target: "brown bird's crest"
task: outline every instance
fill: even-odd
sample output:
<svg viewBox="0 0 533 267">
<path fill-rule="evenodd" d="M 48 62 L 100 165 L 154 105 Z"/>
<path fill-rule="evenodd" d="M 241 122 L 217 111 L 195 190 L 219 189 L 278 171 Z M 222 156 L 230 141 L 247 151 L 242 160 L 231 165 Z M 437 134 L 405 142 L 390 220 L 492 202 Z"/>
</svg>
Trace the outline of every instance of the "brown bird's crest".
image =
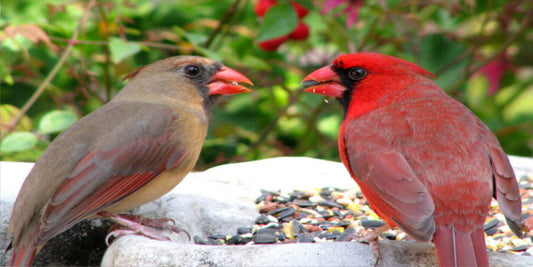
<svg viewBox="0 0 533 267">
<path fill-rule="evenodd" d="M 143 66 L 138 68 L 137 69 L 132 72 L 131 72 L 122 78 L 120 82 L 124 82 L 126 80 L 134 78 L 140 71 L 146 67 L 147 66 Z"/>
</svg>

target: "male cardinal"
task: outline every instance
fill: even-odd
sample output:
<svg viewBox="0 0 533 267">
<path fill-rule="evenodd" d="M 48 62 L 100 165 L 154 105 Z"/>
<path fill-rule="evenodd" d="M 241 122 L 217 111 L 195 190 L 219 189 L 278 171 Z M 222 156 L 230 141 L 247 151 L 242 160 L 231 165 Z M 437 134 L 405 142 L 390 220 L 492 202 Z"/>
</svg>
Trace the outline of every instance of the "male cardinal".
<svg viewBox="0 0 533 267">
<path fill-rule="evenodd" d="M 330 65 L 315 71 L 304 78 L 303 85 L 308 87 L 306 91 L 338 98 L 345 111 L 339 134 L 338 147 L 342 161 L 375 212 L 391 226 L 398 226 L 418 241 L 434 241 L 439 266 L 489 266 L 483 228 L 492 196 L 497 200 L 509 226 L 517 236 L 522 236 L 521 205 L 518 185 L 508 158 L 494 135 L 485 124 L 464 106 L 444 93 L 432 80 L 433 75 L 415 64 L 394 57 L 372 53 L 357 53 L 339 56 Z"/>
<path fill-rule="evenodd" d="M 84 219 L 97 215 L 122 219 L 113 214 L 131 209 L 161 197 L 177 185 L 196 163 L 207 131 L 210 110 L 213 100 L 219 96 L 251 91 L 238 83 L 252 84 L 246 77 L 214 60 L 190 56 L 179 56 L 161 60 L 145 66 L 127 76 L 131 80 L 110 102 L 79 120 L 55 139 L 36 163 L 24 182 L 14 205 L 9 226 L 9 234 L 13 239 L 11 245 L 14 251 L 9 265 L 29 266 L 46 241 Z"/>
</svg>

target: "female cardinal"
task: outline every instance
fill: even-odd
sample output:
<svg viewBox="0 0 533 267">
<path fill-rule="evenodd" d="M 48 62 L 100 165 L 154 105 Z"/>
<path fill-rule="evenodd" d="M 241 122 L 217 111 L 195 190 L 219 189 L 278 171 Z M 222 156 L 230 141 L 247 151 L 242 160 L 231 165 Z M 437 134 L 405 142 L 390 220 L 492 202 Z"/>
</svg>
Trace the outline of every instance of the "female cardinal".
<svg viewBox="0 0 533 267">
<path fill-rule="evenodd" d="M 9 226 L 9 234 L 13 239 L 11 245 L 14 251 L 9 265 L 29 266 L 46 241 L 84 219 L 98 214 L 120 220 L 125 219 L 113 214 L 131 209 L 158 198 L 177 185 L 196 163 L 207 131 L 209 111 L 213 100 L 219 96 L 251 91 L 238 83 L 252 83 L 246 77 L 214 60 L 190 56 L 177 56 L 158 61 L 143 67 L 128 76 L 131 80 L 110 102 L 76 122 L 53 141 L 36 163 L 23 184 L 13 208 Z"/>
<path fill-rule="evenodd" d="M 397 225 L 412 237 L 420 241 L 434 241 L 438 261 L 440 266 L 489 266 L 483 228 L 492 196 L 496 199 L 510 227 L 517 236 L 522 235 L 521 202 L 518 187 L 510 162 L 493 133 L 467 108 L 444 93 L 432 80 L 433 75 L 415 64 L 394 57 L 372 53 L 356 53 L 337 57 L 330 65 L 313 72 L 304 78 L 303 85 L 309 87 L 305 91 L 336 97 L 344 108 L 345 116 L 340 128 L 338 147 L 342 161 L 375 212 L 391 226 Z"/>
</svg>

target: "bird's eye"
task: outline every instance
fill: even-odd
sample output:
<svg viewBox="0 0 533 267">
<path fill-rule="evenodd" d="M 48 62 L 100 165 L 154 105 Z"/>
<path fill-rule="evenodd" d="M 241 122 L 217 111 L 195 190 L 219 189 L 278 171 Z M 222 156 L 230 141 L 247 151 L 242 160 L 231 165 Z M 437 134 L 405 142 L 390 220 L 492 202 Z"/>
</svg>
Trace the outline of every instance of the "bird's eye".
<svg viewBox="0 0 533 267">
<path fill-rule="evenodd" d="M 198 75 L 200 72 L 200 68 L 196 66 L 192 65 L 191 65 L 184 67 L 184 72 L 188 75 L 193 77 Z"/>
<path fill-rule="evenodd" d="M 355 67 L 351 69 L 350 69 L 348 74 L 350 79 L 355 80 L 353 81 L 358 81 L 364 78 L 367 74 L 367 70 L 363 68 L 359 67 Z"/>
</svg>

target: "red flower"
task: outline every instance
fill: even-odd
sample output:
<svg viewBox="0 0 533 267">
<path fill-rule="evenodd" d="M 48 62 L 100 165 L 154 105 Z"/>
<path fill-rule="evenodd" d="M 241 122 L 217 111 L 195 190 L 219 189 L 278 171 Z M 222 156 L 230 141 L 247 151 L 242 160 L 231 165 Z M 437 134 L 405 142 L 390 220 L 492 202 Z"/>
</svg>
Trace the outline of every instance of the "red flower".
<svg viewBox="0 0 533 267">
<path fill-rule="evenodd" d="M 275 0 L 259 0 L 255 6 L 254 9 L 255 12 L 258 17 L 263 17 L 269 9 L 273 6 L 277 4 L 277 1 Z"/>
<path fill-rule="evenodd" d="M 289 38 L 289 34 L 284 36 L 268 40 L 263 41 L 258 44 L 259 47 L 266 51 L 272 52 L 273 51 L 277 50 L 278 47 Z"/>
<path fill-rule="evenodd" d="M 290 35 L 289 37 L 292 39 L 297 40 L 302 40 L 306 39 L 309 35 L 309 28 L 304 22 L 300 21 L 295 29 Z"/>
<path fill-rule="evenodd" d="M 363 4 L 364 0 L 325 0 L 323 4 L 323 7 L 322 14 L 327 14 L 328 12 L 344 3 L 347 3 L 347 5 L 342 12 L 347 13 L 347 18 L 346 23 L 347 27 L 351 27 L 358 19 L 359 15 L 359 10 L 360 8 Z"/>
<path fill-rule="evenodd" d="M 489 83 L 488 95 L 491 95 L 497 92 L 500 88 L 500 82 L 506 70 L 508 70 L 511 66 L 510 61 L 505 53 L 503 53 L 497 57 L 497 58 L 490 62 L 482 68 L 481 68 L 479 72 L 485 75 Z"/>
</svg>

